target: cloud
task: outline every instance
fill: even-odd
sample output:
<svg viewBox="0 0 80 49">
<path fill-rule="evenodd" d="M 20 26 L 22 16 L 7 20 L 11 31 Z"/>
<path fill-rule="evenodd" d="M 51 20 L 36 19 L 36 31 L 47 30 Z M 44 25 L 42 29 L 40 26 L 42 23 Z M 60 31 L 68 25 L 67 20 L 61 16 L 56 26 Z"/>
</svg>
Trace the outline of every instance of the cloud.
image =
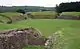
<svg viewBox="0 0 80 49">
<path fill-rule="evenodd" d="M 53 7 L 57 4 L 61 3 L 62 2 L 66 2 L 70 1 L 68 2 L 75 1 L 75 0 L 1 0 L 0 0 L 0 5 L 9 5 L 7 6 L 15 5 L 19 6 L 18 5 L 20 6 L 21 5 L 25 5 L 36 6 L 42 6 L 49 7 Z M 78 1 L 80 0 L 76 0 L 77 1 Z"/>
</svg>

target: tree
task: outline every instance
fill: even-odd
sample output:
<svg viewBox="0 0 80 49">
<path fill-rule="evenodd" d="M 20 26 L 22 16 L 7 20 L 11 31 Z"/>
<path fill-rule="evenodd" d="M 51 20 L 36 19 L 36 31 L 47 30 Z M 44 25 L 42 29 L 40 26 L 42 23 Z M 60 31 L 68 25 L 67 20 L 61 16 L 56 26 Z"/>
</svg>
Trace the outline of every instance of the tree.
<svg viewBox="0 0 80 49">
<path fill-rule="evenodd" d="M 68 2 L 64 3 L 60 3 L 59 5 L 56 5 L 56 10 L 58 13 L 65 12 L 74 12 L 72 11 L 76 12 L 74 11 L 79 12 L 80 12 L 80 2 Z"/>
<path fill-rule="evenodd" d="M 56 8 L 55 6 L 56 12 L 60 13 L 60 10 L 58 5 L 56 3 Z"/>
<path fill-rule="evenodd" d="M 24 19 L 26 19 L 28 18 L 24 15 L 26 14 L 25 10 L 21 9 L 18 9 L 16 12 L 22 13 L 24 17 Z"/>
<path fill-rule="evenodd" d="M 24 14 L 26 13 L 25 10 L 21 9 L 19 9 L 15 12 L 18 12 Z"/>
</svg>

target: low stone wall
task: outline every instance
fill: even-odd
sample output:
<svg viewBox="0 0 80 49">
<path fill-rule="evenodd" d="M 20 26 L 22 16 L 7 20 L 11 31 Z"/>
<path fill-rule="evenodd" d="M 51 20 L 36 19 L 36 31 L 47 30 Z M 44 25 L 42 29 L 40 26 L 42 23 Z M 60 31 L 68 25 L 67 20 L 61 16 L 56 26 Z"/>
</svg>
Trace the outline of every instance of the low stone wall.
<svg viewBox="0 0 80 49">
<path fill-rule="evenodd" d="M 23 29 L 16 29 L 8 30 L 0 31 L 0 49 L 22 49 L 24 47 L 22 46 L 33 45 L 44 45 L 45 38 L 41 35 L 40 35 L 38 31 L 33 28 L 25 28 Z"/>
<path fill-rule="evenodd" d="M 25 19 L 25 17 L 21 15 L 19 16 L 12 16 L 11 18 L 13 22 L 23 20 Z"/>
</svg>

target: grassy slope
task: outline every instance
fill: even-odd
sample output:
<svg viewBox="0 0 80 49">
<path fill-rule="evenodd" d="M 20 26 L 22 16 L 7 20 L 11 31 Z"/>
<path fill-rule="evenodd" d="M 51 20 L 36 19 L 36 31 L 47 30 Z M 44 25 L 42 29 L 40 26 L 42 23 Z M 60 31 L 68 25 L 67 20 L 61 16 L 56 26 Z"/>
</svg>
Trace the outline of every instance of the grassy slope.
<svg viewBox="0 0 80 49">
<path fill-rule="evenodd" d="M 18 22 L 11 24 L 3 24 L 5 25 L 1 24 L 0 23 L 0 28 L 1 30 L 4 29 L 19 28 L 21 28 L 31 26 L 39 29 L 42 33 L 44 35 L 47 37 L 50 35 L 53 35 L 51 34 L 57 31 L 62 29 L 63 27 L 64 29 L 63 34 L 64 32 L 65 43 L 68 43 L 64 45 L 63 49 L 80 49 L 80 20 L 59 20 L 55 19 L 57 20 L 44 19 L 40 20 L 42 19 L 35 19 L 31 20 L 33 19 L 29 20 Z"/>
<path fill-rule="evenodd" d="M 12 19 L 12 16 L 20 16 L 20 13 L 16 13 L 10 12 L 6 12 L 4 13 L 0 13 L 0 20 L 2 20 L 4 22 L 8 22 L 8 20 L 11 20 L 6 17 L 8 17 Z M 5 16 L 2 16 L 3 15 Z"/>
<path fill-rule="evenodd" d="M 7 22 L 8 20 L 8 18 L 1 16 L 0 15 L 0 20 L 4 22 Z"/>
<path fill-rule="evenodd" d="M 57 13 L 55 12 L 51 12 L 53 11 L 49 12 L 28 12 L 31 13 L 34 17 L 35 18 L 42 18 L 46 17 L 51 18 L 55 18 L 55 17 Z"/>
<path fill-rule="evenodd" d="M 15 12 L 17 13 L 11 12 L 6 12 L 4 13 L 0 13 L 0 14 L 4 14 L 3 15 L 11 17 L 12 16 L 20 16 L 20 13 Z"/>
<path fill-rule="evenodd" d="M 19 13 L 15 12 L 17 13 L 13 12 L 6 12 L 4 13 L 0 13 L 1 14 L 5 16 L 10 17 L 12 19 L 13 19 L 12 16 L 20 16 L 22 14 L 20 13 Z"/>
<path fill-rule="evenodd" d="M 52 16 L 56 14 L 56 12 L 29 12 L 33 15 L 45 16 L 50 15 Z"/>
<path fill-rule="evenodd" d="M 64 15 L 75 16 L 80 16 L 80 12 L 63 12 L 59 15 Z"/>
</svg>

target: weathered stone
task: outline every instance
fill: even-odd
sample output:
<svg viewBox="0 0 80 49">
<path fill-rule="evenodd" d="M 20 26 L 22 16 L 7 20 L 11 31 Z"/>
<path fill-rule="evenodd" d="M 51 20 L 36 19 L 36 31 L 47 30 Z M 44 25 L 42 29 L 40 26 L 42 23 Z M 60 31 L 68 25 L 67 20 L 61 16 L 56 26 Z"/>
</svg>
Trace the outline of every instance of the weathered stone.
<svg viewBox="0 0 80 49">
<path fill-rule="evenodd" d="M 24 46 L 29 45 L 44 45 L 45 41 L 45 39 L 36 29 L 32 28 L 24 28 L 22 29 L 14 29 L 8 30 L 0 31 L 0 49 L 22 49 Z"/>
</svg>

